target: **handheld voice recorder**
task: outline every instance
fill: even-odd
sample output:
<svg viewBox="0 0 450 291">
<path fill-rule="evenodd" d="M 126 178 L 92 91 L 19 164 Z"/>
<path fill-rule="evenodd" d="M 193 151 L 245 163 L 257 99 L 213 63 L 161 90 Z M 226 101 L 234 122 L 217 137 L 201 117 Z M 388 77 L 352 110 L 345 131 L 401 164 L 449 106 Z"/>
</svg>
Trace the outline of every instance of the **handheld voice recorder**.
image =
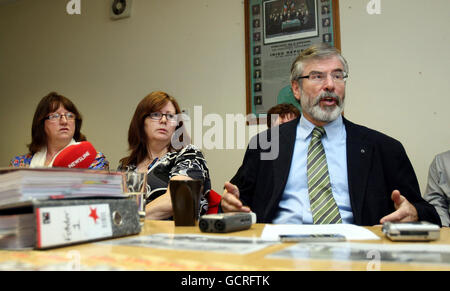
<svg viewBox="0 0 450 291">
<path fill-rule="evenodd" d="M 256 216 L 254 213 L 234 212 L 229 213 L 209 214 L 201 216 L 199 222 L 199 227 L 202 232 L 223 233 L 242 230 L 249 229 L 256 221 Z"/>
</svg>

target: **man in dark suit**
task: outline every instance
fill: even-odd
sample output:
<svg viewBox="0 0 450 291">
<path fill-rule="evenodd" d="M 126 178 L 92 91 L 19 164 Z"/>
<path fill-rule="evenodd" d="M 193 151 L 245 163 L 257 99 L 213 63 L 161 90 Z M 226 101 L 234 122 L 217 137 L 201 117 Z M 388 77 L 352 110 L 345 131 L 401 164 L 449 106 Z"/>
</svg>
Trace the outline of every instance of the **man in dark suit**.
<svg viewBox="0 0 450 291">
<path fill-rule="evenodd" d="M 412 166 L 401 143 L 392 138 L 374 130 L 353 123 L 342 117 L 345 98 L 345 88 L 348 69 L 347 62 L 334 47 L 320 43 L 305 50 L 297 57 L 291 68 L 291 84 L 295 97 L 301 104 L 303 115 L 297 119 L 274 128 L 256 136 L 250 143 L 245 155 L 243 163 L 231 181 L 226 183 L 220 206 L 224 212 L 236 211 L 255 212 L 259 222 L 304 224 L 313 223 L 351 223 L 359 225 L 373 225 L 386 222 L 427 221 L 440 225 L 440 219 L 435 209 L 421 197 L 419 186 Z M 261 145 L 264 140 L 272 144 L 270 148 Z"/>
</svg>

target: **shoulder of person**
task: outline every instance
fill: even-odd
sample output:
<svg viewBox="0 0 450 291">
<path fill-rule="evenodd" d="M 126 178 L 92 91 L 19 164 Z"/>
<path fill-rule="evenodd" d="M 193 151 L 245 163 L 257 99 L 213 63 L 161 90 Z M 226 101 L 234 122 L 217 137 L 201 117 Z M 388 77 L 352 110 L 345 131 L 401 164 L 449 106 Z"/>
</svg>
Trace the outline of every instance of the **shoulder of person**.
<svg viewBox="0 0 450 291">
<path fill-rule="evenodd" d="M 28 154 L 20 155 L 14 157 L 13 159 L 18 159 L 22 160 L 25 159 L 29 159 L 33 157 L 33 154 L 32 156 L 29 152 Z"/>
<path fill-rule="evenodd" d="M 96 159 L 106 159 L 106 156 L 101 152 L 97 152 Z"/>
<path fill-rule="evenodd" d="M 449 151 L 443 152 L 436 155 L 436 157 L 437 159 L 450 162 L 450 149 Z"/>
<path fill-rule="evenodd" d="M 450 150 L 445 152 L 440 153 L 435 156 L 434 161 L 440 168 L 450 168 Z"/>
<path fill-rule="evenodd" d="M 347 134 L 348 139 L 357 138 L 367 142 L 382 146 L 394 147 L 398 147 L 403 148 L 403 146 L 400 141 L 381 132 L 367 127 L 365 126 L 354 123 L 344 118 L 344 122 Z"/>
<path fill-rule="evenodd" d="M 89 167 L 91 169 L 97 169 L 108 170 L 109 168 L 109 162 L 106 158 L 104 154 L 100 152 L 97 152 L 95 159 Z"/>
<path fill-rule="evenodd" d="M 202 151 L 196 146 L 192 144 L 189 144 L 184 147 L 178 152 L 178 156 L 182 155 L 191 154 L 201 154 L 202 156 Z"/>
<path fill-rule="evenodd" d="M 33 156 L 29 153 L 27 154 L 16 156 L 10 161 L 10 166 L 19 167 L 26 165 L 29 165 Z"/>
</svg>

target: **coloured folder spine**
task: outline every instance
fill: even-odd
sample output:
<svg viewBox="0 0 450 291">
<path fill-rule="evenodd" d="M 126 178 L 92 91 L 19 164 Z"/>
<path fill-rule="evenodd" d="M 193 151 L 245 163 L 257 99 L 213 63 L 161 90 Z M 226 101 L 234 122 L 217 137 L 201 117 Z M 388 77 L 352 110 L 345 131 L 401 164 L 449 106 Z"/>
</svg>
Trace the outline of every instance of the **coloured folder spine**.
<svg viewBox="0 0 450 291">
<path fill-rule="evenodd" d="M 67 199 L 57 200 L 33 201 L 20 204 L 16 204 L 13 208 L 1 209 L 9 214 L 22 213 L 18 216 L 33 215 L 33 219 L 29 221 L 28 226 L 24 224 L 16 231 L 15 237 L 8 237 L 9 241 L 8 245 L 21 248 L 26 248 L 45 249 L 69 245 L 86 242 L 126 236 L 140 233 L 141 229 L 138 212 L 138 208 L 135 200 L 123 198 L 121 199 Z"/>
<path fill-rule="evenodd" d="M 42 249 L 84 242 L 124 236 L 136 234 L 141 231 L 137 206 L 136 202 L 131 199 L 99 199 L 97 200 L 69 200 L 49 201 L 39 202 L 34 205 L 36 221 L 36 249 Z"/>
</svg>

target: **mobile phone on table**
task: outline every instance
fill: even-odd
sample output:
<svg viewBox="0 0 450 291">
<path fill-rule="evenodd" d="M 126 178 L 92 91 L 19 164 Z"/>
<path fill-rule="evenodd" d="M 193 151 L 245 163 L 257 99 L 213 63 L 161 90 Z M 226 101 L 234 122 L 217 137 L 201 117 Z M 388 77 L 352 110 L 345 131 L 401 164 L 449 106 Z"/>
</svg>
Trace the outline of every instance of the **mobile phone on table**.
<svg viewBox="0 0 450 291">
<path fill-rule="evenodd" d="M 429 241 L 438 240 L 440 237 L 440 228 L 438 225 L 427 222 L 422 221 L 420 222 L 411 222 L 397 223 L 387 222 L 383 224 L 382 231 L 390 240 L 395 241 Z"/>
<path fill-rule="evenodd" d="M 287 234 L 283 234 L 279 235 L 281 241 L 284 242 L 339 242 L 346 241 L 345 235 L 337 234 Z"/>
</svg>

